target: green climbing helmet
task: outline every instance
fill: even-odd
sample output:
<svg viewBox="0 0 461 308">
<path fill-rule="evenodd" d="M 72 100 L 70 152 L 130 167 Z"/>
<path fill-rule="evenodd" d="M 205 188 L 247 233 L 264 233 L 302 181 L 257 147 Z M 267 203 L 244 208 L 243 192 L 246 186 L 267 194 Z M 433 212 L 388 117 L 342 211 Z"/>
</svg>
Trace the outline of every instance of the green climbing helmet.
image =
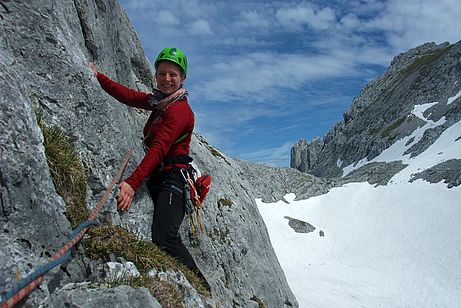
<svg viewBox="0 0 461 308">
<path fill-rule="evenodd" d="M 155 66 L 156 70 L 158 67 L 158 63 L 163 60 L 172 62 L 180 66 L 185 75 L 187 72 L 187 59 L 184 53 L 178 48 L 164 48 L 159 54 L 155 61 Z"/>
</svg>

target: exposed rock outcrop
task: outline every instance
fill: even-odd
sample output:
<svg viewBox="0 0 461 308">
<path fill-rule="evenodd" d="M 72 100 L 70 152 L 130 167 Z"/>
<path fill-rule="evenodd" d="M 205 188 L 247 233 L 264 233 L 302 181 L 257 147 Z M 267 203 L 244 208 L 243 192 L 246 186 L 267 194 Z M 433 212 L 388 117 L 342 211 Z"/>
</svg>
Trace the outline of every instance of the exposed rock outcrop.
<svg viewBox="0 0 461 308">
<path fill-rule="evenodd" d="M 448 188 L 461 185 L 461 159 L 453 159 L 441 163 L 422 172 L 418 173 L 413 176 L 412 181 L 419 179 L 423 179 L 431 183 L 436 183 L 442 181 L 448 184 Z"/>
<path fill-rule="evenodd" d="M 254 163 L 245 161 L 237 161 L 242 170 L 239 174 L 242 180 L 242 184 L 250 193 L 254 197 L 260 198 L 265 202 L 274 202 L 282 199 L 287 193 L 295 193 L 297 199 L 306 199 L 310 197 L 326 193 L 332 187 L 336 184 L 329 180 L 323 180 L 309 174 L 301 172 L 292 168 L 282 168 L 274 167 L 263 164 Z"/>
<path fill-rule="evenodd" d="M 289 221 L 289 225 L 295 232 L 300 233 L 309 233 L 315 231 L 316 228 L 307 222 L 294 218 L 287 216 L 283 217 L 285 218 Z"/>
<path fill-rule="evenodd" d="M 292 149 L 291 167 L 321 177 L 333 178 L 343 176 L 343 168 L 364 159 L 370 161 L 400 139 L 411 134 L 429 121 L 446 120 L 443 124 L 426 130 L 423 137 L 406 151 L 412 158 L 423 152 L 449 127 L 461 119 L 461 97 L 449 103 L 448 98 L 454 98 L 461 89 L 461 42 L 454 44 L 445 43 L 439 45 L 427 43 L 395 57 L 387 71 L 380 77 L 368 83 L 354 100 L 350 109 L 344 113 L 344 120 L 333 127 L 320 142 L 316 139 L 310 143 L 300 140 Z M 426 110 L 424 114 L 426 121 L 411 113 L 415 106 L 435 102 L 433 106 Z M 389 178 L 400 170 L 393 168 L 381 170 L 388 174 L 382 178 Z"/>
<path fill-rule="evenodd" d="M 324 144 L 320 138 L 316 137 L 310 143 L 304 139 L 299 140 L 291 149 L 291 157 L 290 166 L 295 168 L 302 172 L 306 172 L 312 168 L 314 163 L 318 160 L 318 156 L 321 152 Z"/>
<path fill-rule="evenodd" d="M 120 104 L 103 92 L 88 67 L 88 60 L 94 61 L 99 70 L 121 83 L 133 88 L 150 89 L 153 83 L 152 72 L 132 26 L 117 2 L 106 0 L 98 1 L 68 0 L 64 1 L 2 1 L 0 8 L 0 109 L 0 180 L 1 186 L 0 293 L 11 287 L 17 276 L 25 276 L 42 264 L 64 243 L 71 230 L 65 215 L 65 204 L 56 192 L 46 162 L 41 132 L 37 125 L 34 111 L 40 111 L 45 124 L 58 126 L 74 143 L 82 159 L 88 174 L 88 206 L 94 206 L 111 179 L 128 149 L 134 149 L 135 157 L 131 160 L 127 172 L 131 172 L 142 158 L 139 136 L 147 114 Z M 243 179 L 243 172 L 239 164 L 208 144 L 203 138 L 194 136 L 192 150 L 196 165 L 213 176 L 213 187 L 206 200 L 203 221 L 207 232 L 198 239 L 190 238 L 186 222 L 181 230 L 185 242 L 211 286 L 213 299 L 203 305 L 225 307 L 257 307 L 260 301 L 268 307 L 297 307 L 297 302 L 289 287 L 270 243 L 267 231 L 255 204 L 249 182 Z M 157 301 L 144 289 L 133 289 L 126 286 L 113 289 L 91 289 L 84 283 L 88 279 L 87 270 L 99 266 L 84 256 L 80 248 L 78 253 L 65 269 L 57 269 L 47 276 L 40 289 L 36 289 L 26 300 L 26 304 L 32 306 L 46 305 L 59 307 L 62 302 L 79 306 L 84 299 L 98 306 L 111 306 L 115 302 L 130 304 L 133 297 L 142 306 L 156 307 Z M 131 211 L 120 216 L 112 204 L 106 207 L 100 218 L 103 223 L 122 225 L 143 237 L 150 238 L 150 226 L 153 208 L 144 186 L 137 194 Z M 91 279 L 99 279 L 94 274 Z"/>
<path fill-rule="evenodd" d="M 48 301 L 48 304 L 52 307 L 128 307 L 145 307 L 160 308 L 162 307 L 155 298 L 154 299 L 146 288 L 136 288 L 136 289 L 126 286 L 122 286 L 111 288 L 104 287 L 100 288 L 96 288 L 87 283 L 81 283 L 79 284 L 69 284 L 58 290 L 51 297 Z"/>
</svg>

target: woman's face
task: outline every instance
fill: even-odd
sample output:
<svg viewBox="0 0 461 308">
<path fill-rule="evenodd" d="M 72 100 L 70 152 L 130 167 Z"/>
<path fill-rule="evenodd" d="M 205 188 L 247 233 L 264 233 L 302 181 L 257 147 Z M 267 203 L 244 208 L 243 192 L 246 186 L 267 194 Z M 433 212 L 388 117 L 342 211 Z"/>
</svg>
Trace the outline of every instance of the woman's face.
<svg viewBox="0 0 461 308">
<path fill-rule="evenodd" d="M 158 65 L 155 76 L 156 77 L 157 85 L 160 91 L 165 95 L 169 95 L 177 91 L 185 79 L 179 66 L 174 63 L 167 61 L 161 61 Z"/>
</svg>

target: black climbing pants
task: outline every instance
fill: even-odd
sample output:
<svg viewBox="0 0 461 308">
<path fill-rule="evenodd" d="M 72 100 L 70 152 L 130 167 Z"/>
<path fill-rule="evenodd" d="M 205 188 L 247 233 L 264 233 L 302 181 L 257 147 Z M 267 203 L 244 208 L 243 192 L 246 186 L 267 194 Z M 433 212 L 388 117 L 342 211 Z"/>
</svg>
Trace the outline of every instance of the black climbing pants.
<svg viewBox="0 0 461 308">
<path fill-rule="evenodd" d="M 152 228 L 152 241 L 161 248 L 184 263 L 188 268 L 197 273 L 201 274 L 194 260 L 182 242 L 179 233 L 179 229 L 183 220 L 185 215 L 184 194 L 184 182 L 179 170 L 173 170 L 165 171 L 162 175 L 148 180 L 147 186 L 154 205 L 154 210 Z"/>
</svg>

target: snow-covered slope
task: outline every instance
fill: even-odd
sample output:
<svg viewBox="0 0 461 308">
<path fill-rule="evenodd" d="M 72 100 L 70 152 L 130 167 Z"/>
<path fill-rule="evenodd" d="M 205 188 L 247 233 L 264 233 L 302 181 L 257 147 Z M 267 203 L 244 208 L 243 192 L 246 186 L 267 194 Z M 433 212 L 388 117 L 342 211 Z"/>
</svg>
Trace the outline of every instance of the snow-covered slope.
<svg viewBox="0 0 461 308">
<path fill-rule="evenodd" d="M 382 175 L 379 180 L 394 175 L 403 167 L 397 163 L 385 164 L 390 159 L 396 159 L 383 152 L 400 139 L 401 148 L 406 150 L 403 162 L 422 153 L 450 126 L 461 120 L 461 107 L 459 103 L 461 95 L 461 41 L 454 44 L 445 43 L 438 45 L 431 43 L 424 44 L 394 57 L 388 69 L 378 78 L 367 83 L 362 89 L 359 96 L 354 98 L 350 108 L 343 114 L 343 119 L 330 129 L 322 139 L 314 138 L 310 143 L 305 140 L 298 141 L 291 150 L 291 166 L 301 171 L 323 178 L 337 178 L 349 172 L 348 178 L 362 176 L 362 180 L 375 180 L 374 175 L 378 170 Z M 451 181 L 453 171 L 443 174 L 448 169 L 460 171 L 461 161 L 448 161 L 442 165 L 433 165 L 437 180 L 440 176 Z M 432 182 L 435 177 L 425 172 L 422 176 Z M 369 161 L 375 161 L 374 165 L 361 166 Z M 455 181 L 452 185 L 456 186 L 460 184 Z M 397 156 L 402 156 L 401 151 Z"/>
<path fill-rule="evenodd" d="M 343 176 L 371 162 L 390 162 L 400 160 L 404 163 L 411 165 L 394 178 L 404 182 L 409 180 L 408 176 L 421 172 L 421 170 L 431 167 L 453 158 L 460 158 L 461 148 L 461 142 L 456 142 L 461 136 L 461 121 L 447 128 L 437 140 L 426 151 L 419 155 L 412 158 L 410 153 L 407 154 L 407 150 L 420 141 L 426 131 L 445 124 L 445 116 L 437 121 L 433 121 L 428 118 L 430 116 L 424 116 L 425 112 L 430 108 L 440 103 L 438 102 L 415 105 L 411 115 L 416 116 L 426 124 L 414 130 L 412 134 L 399 140 L 379 155 L 370 161 L 366 158 L 356 163 L 343 168 Z M 448 99 L 448 104 L 452 103 L 453 101 L 461 96 L 461 91 L 456 95 Z"/>
<path fill-rule="evenodd" d="M 362 161 L 343 169 L 344 175 L 359 167 L 374 161 L 391 161 L 400 160 L 409 165 L 397 174 L 385 186 L 373 186 L 367 183 L 351 183 L 332 189 L 328 193 L 305 200 L 295 201 L 295 194 L 287 194 L 282 202 L 264 203 L 259 199 L 255 199 L 269 232 L 272 243 L 290 285 L 298 300 L 301 307 L 460 307 L 461 289 L 461 186 L 448 185 L 444 182 L 430 183 L 421 179 L 415 179 L 414 175 L 449 159 L 461 159 L 461 120 L 447 128 L 432 145 L 419 155 L 412 157 L 404 153 L 412 144 L 416 143 L 427 129 L 441 124 L 429 120 L 423 114 L 432 104 L 423 104 L 415 106 L 412 113 L 428 123 L 419 128 L 411 135 L 396 142 L 371 161 Z M 311 233 L 297 233 L 289 226 L 287 217 L 303 220 L 317 228 Z"/>
</svg>

